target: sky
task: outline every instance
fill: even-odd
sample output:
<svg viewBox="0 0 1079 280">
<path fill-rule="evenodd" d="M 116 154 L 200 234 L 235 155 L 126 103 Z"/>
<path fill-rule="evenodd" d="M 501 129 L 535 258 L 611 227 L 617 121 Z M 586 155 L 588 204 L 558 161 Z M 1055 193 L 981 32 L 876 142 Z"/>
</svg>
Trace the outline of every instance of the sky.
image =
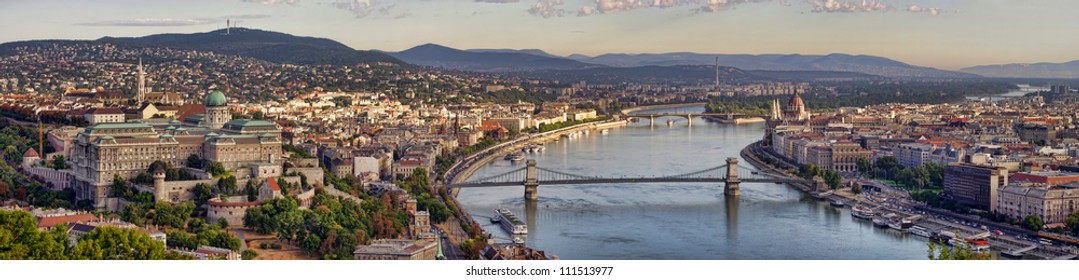
<svg viewBox="0 0 1079 280">
<path fill-rule="evenodd" d="M 199 0 L 169 1 L 143 0 L 97 1 L 83 0 L 0 0 L 0 42 L 42 39 L 95 39 L 106 36 L 129 37 L 165 33 L 195 33 L 224 28 L 228 18 L 235 26 L 283 32 L 295 35 L 330 38 L 357 49 L 398 51 L 430 42 L 460 49 L 487 48 L 540 49 L 556 55 L 582 54 L 691 52 L 733 54 L 819 54 L 840 53 L 882 56 L 912 64 L 952 70 L 975 65 L 1012 63 L 1065 62 L 1079 59 L 1079 22 L 1073 15 L 1079 8 L 1079 0 L 643 0 Z"/>
</svg>

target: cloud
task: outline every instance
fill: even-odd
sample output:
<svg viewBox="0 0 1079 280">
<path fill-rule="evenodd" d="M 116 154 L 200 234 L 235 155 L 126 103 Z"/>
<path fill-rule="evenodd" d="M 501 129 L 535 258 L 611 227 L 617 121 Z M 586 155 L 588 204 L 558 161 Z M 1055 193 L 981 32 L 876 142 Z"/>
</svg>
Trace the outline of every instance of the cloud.
<svg viewBox="0 0 1079 280">
<path fill-rule="evenodd" d="M 562 0 L 540 0 L 528 10 L 530 14 L 546 18 L 557 17 L 561 17 L 566 15 L 570 13 L 571 11 L 558 7 L 563 4 Z"/>
<path fill-rule="evenodd" d="M 933 16 L 936 16 L 940 14 L 940 10 L 939 8 L 931 7 L 923 7 L 916 5 L 910 5 L 907 9 L 908 12 L 921 13 L 927 13 Z"/>
<path fill-rule="evenodd" d="M 215 17 L 202 17 L 185 19 L 163 18 L 141 18 L 126 20 L 115 20 L 81 23 L 82 26 L 115 26 L 138 27 L 159 27 L 186 26 L 215 24 L 224 22 L 231 19 L 233 23 L 237 23 L 245 19 L 256 19 L 269 18 L 269 15 L 259 14 L 245 14 L 243 15 L 235 15 Z"/>
<path fill-rule="evenodd" d="M 852 2 L 848 0 L 841 1 L 837 0 L 808 0 L 813 7 L 812 11 L 819 13 L 840 13 L 863 12 L 890 11 L 896 9 L 891 6 L 875 0 L 864 0 Z"/>
<path fill-rule="evenodd" d="M 716 12 L 726 10 L 735 5 L 750 3 L 769 2 L 773 0 L 594 0 L 594 3 L 583 6 L 577 10 L 577 16 L 586 16 L 598 14 L 608 14 L 639 9 L 654 8 L 664 9 L 669 8 L 685 6 L 696 6 L 689 10 L 695 13 L 700 12 Z M 785 6 L 789 6 L 789 2 L 782 0 L 778 2 Z"/>
<path fill-rule="evenodd" d="M 295 5 L 300 1 L 298 0 L 241 0 L 244 2 L 255 3 L 267 5 L 286 4 L 291 5 Z"/>
<path fill-rule="evenodd" d="M 349 0 L 345 1 L 337 1 L 331 4 L 333 7 L 350 11 L 360 18 L 365 17 L 370 14 L 375 7 L 379 5 L 378 1 L 370 0 Z"/>
</svg>

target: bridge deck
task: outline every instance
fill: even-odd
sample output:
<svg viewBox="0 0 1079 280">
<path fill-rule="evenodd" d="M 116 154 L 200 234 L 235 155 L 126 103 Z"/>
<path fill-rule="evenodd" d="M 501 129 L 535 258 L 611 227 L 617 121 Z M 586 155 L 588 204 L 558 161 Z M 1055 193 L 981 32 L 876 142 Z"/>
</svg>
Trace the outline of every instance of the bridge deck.
<svg viewBox="0 0 1079 280">
<path fill-rule="evenodd" d="M 614 184 L 621 183 L 625 184 L 662 183 L 726 183 L 726 178 L 598 178 L 594 179 L 562 180 L 539 181 L 538 185 L 566 185 L 589 184 Z M 488 187 L 513 186 L 523 186 L 523 181 L 521 182 L 481 182 L 467 183 L 448 185 L 448 187 L 455 188 Z M 744 183 L 811 183 L 811 181 L 794 179 L 769 179 L 745 178 L 738 181 Z"/>
</svg>

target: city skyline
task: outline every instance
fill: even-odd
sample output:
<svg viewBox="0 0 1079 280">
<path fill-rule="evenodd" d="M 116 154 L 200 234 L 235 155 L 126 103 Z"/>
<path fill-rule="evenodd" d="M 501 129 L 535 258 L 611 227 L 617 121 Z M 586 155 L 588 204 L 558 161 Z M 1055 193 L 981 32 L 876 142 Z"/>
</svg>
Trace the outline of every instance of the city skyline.
<svg viewBox="0 0 1079 280">
<path fill-rule="evenodd" d="M 1079 26 L 1079 22 L 1066 20 L 1067 7 L 1079 4 L 1067 1 L 1042 1 L 1035 3 L 1008 1 L 962 1 L 887 0 L 869 1 L 805 0 L 718 0 L 696 1 L 674 0 L 637 1 L 631 0 L 507 0 L 395 1 L 359 0 L 346 1 L 264 0 L 175 2 L 163 1 L 112 1 L 104 3 L 65 0 L 44 2 L 15 0 L 3 2 L 1 25 L 17 27 L 0 36 L 2 42 L 42 39 L 95 39 L 106 36 L 133 37 L 164 33 L 192 33 L 224 28 L 227 19 L 238 26 L 335 39 L 355 49 L 399 51 L 430 42 L 461 49 L 484 48 L 540 49 L 559 55 L 579 54 L 692 52 L 728 54 L 817 54 L 840 53 L 884 56 L 912 64 L 948 69 L 990 64 L 1052 62 L 1067 62 L 1078 58 L 1069 51 L 1079 47 L 1079 40 L 1059 36 Z"/>
</svg>

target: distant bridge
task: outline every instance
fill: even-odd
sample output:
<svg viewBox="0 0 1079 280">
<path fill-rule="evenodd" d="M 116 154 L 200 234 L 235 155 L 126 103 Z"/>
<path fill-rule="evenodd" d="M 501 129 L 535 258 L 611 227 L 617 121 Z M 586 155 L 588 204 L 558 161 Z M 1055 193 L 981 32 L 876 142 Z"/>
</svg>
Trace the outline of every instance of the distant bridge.
<svg viewBox="0 0 1079 280">
<path fill-rule="evenodd" d="M 655 118 L 660 117 L 681 117 L 686 119 L 691 126 L 693 117 L 703 116 L 723 118 L 730 119 L 748 117 L 765 117 L 759 115 L 724 113 L 630 113 L 621 115 L 626 118 L 647 118 L 650 120 L 650 124 L 654 125 Z"/>
<path fill-rule="evenodd" d="M 722 183 L 724 187 L 724 194 L 730 196 L 740 196 L 740 182 L 755 183 L 794 183 L 817 184 L 824 183 L 814 181 L 777 175 L 761 171 L 757 171 L 738 166 L 738 158 L 731 157 L 726 160 L 726 164 L 719 166 L 689 173 L 658 177 L 598 177 L 579 175 L 537 167 L 535 160 L 528 160 L 525 167 L 507 172 L 462 183 L 446 185 L 451 188 L 466 188 L 516 186 L 525 186 L 524 197 L 529 200 L 534 200 L 538 198 L 538 185 L 569 185 L 592 184 L 627 183 Z"/>
</svg>

